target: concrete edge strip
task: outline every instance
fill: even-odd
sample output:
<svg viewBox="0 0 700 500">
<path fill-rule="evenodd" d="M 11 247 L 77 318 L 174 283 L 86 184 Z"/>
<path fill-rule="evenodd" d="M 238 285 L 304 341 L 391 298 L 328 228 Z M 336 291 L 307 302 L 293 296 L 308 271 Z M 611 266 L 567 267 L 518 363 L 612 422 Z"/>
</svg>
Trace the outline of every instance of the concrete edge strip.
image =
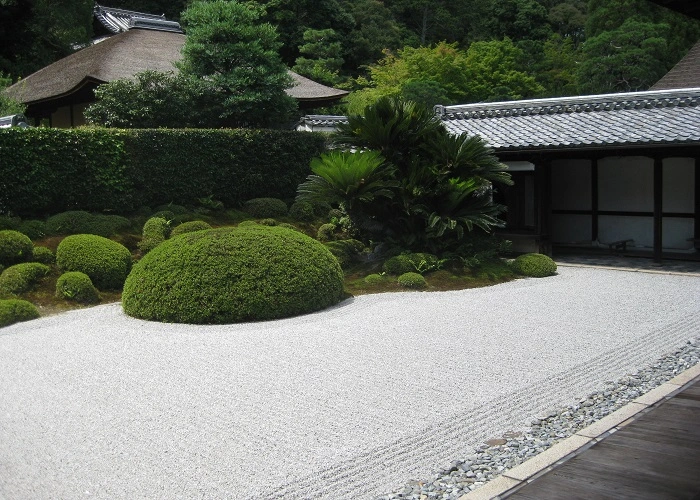
<svg viewBox="0 0 700 500">
<path fill-rule="evenodd" d="M 637 272 L 653 274 L 684 276 L 699 277 L 700 273 L 696 272 L 690 272 L 656 269 L 651 269 L 631 267 L 623 267 L 580 263 L 556 262 L 557 266 L 567 267 L 593 268 L 617 271 L 632 272 Z"/>
<path fill-rule="evenodd" d="M 504 498 L 559 465 L 579 454 L 631 422 L 662 402 L 672 397 L 700 378 L 700 362 L 665 383 L 655 388 L 612 413 L 554 445 L 538 455 L 511 469 L 505 471 L 498 477 L 478 488 L 461 496 L 458 500 L 488 500 Z"/>
</svg>

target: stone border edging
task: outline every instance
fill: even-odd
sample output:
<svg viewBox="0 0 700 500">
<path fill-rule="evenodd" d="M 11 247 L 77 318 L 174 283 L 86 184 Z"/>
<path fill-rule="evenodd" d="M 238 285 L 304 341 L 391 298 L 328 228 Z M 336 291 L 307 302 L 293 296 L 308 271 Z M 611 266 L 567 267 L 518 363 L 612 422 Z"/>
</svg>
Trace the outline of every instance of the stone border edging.
<svg viewBox="0 0 700 500">
<path fill-rule="evenodd" d="M 517 466 L 505 471 L 498 477 L 478 488 L 461 496 L 458 500 L 488 500 L 505 498 L 532 481 L 589 448 L 650 410 L 661 402 L 671 398 L 700 377 L 700 362 L 670 380 L 646 393 L 612 413 L 554 445 L 538 455 Z"/>
</svg>

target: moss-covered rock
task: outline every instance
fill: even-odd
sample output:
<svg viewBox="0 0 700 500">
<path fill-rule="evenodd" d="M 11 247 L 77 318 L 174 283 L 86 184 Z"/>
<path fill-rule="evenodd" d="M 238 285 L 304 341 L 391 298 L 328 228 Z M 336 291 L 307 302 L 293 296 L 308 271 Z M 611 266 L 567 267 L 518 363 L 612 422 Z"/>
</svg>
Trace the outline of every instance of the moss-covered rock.
<svg viewBox="0 0 700 500">
<path fill-rule="evenodd" d="M 422 289 L 427 287 L 427 283 L 425 279 L 421 274 L 414 272 L 408 272 L 399 276 L 397 279 L 398 284 L 403 287 L 407 288 L 418 289 Z"/>
<path fill-rule="evenodd" d="M 10 266 L 17 263 L 25 262 L 31 259 L 33 254 L 33 245 L 30 238 L 20 232 L 13 230 L 0 230 L 0 263 L 6 267 Z"/>
<path fill-rule="evenodd" d="M 247 201 L 244 203 L 243 210 L 256 218 L 273 218 L 287 215 L 288 209 L 286 203 L 280 199 L 274 198 L 256 198 Z"/>
<path fill-rule="evenodd" d="M 0 300 L 0 327 L 8 326 L 15 323 L 32 320 L 40 317 L 38 309 L 31 303 L 27 301 L 19 299 L 6 299 L 4 300 Z"/>
<path fill-rule="evenodd" d="M 184 222 L 173 229 L 170 234 L 170 238 L 185 233 L 203 230 L 212 229 L 212 226 L 208 223 L 204 221 L 198 220 L 192 221 Z"/>
<path fill-rule="evenodd" d="M 131 255 L 128 249 L 119 243 L 97 235 L 72 235 L 63 239 L 56 250 L 56 263 L 59 269 L 64 272 L 71 271 L 79 271 L 88 275 L 96 287 L 101 290 L 116 290 L 121 289 L 126 278 L 130 271 L 132 262 Z"/>
<path fill-rule="evenodd" d="M 28 262 L 13 265 L 3 270 L 0 276 L 0 293 L 16 295 L 30 291 L 36 285 L 49 273 L 50 269 L 48 266 L 37 262 Z"/>
<path fill-rule="evenodd" d="M 91 279 L 87 274 L 77 271 L 63 273 L 58 279 L 56 285 L 56 297 L 84 304 L 93 304 L 100 301 L 98 290 L 94 286 Z"/>
<path fill-rule="evenodd" d="M 537 253 L 531 253 L 518 256 L 511 264 L 511 268 L 517 273 L 529 277 L 545 277 L 555 275 L 557 270 L 557 265 L 551 258 L 545 255 Z"/>
<path fill-rule="evenodd" d="M 219 324 L 280 318 L 312 312 L 337 303 L 343 296 L 343 274 L 335 258 L 322 244 L 299 232 L 283 228 L 254 225 L 215 229 L 184 234 L 165 242 L 136 263 L 124 286 L 122 304 L 127 314 L 138 318 L 168 322 L 207 324 Z"/>
</svg>

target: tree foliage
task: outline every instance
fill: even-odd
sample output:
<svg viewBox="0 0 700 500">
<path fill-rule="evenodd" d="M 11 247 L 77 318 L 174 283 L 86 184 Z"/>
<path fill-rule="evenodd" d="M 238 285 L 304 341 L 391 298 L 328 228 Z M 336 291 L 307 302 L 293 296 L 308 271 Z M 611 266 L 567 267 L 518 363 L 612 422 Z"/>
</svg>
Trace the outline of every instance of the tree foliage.
<svg viewBox="0 0 700 500">
<path fill-rule="evenodd" d="M 283 123 L 290 118 L 297 103 L 284 92 L 293 82 L 279 56 L 281 44 L 274 26 L 260 22 L 263 11 L 249 3 L 240 3 L 236 1 L 213 0 L 209 1 L 196 1 L 181 15 L 187 36 L 179 69 L 183 75 L 203 80 L 220 99 L 222 106 L 221 118 L 230 126 L 268 126 Z"/>
</svg>

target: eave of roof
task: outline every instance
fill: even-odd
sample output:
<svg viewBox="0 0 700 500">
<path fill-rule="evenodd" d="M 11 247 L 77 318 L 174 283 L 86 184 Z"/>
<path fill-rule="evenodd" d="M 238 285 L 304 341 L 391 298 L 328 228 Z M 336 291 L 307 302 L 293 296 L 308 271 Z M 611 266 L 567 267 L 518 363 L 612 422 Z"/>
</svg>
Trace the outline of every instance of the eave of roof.
<svg viewBox="0 0 700 500">
<path fill-rule="evenodd" d="M 639 147 L 681 145 L 700 145 L 700 88 L 571 97 L 463 105 L 459 106 L 437 106 L 435 110 L 449 131 L 456 134 L 480 135 L 497 151 L 536 151 L 595 149 L 615 147 Z"/>
<path fill-rule="evenodd" d="M 287 94 L 300 101 L 335 100 L 340 99 L 350 93 L 347 91 L 329 87 L 309 79 L 291 71 L 288 72 L 294 81 L 294 85 L 287 90 Z"/>
<path fill-rule="evenodd" d="M 688 88 L 696 88 L 700 87 L 700 41 L 698 41 L 688 52 L 672 69 L 650 88 L 650 90 L 659 90 Z"/>
</svg>

